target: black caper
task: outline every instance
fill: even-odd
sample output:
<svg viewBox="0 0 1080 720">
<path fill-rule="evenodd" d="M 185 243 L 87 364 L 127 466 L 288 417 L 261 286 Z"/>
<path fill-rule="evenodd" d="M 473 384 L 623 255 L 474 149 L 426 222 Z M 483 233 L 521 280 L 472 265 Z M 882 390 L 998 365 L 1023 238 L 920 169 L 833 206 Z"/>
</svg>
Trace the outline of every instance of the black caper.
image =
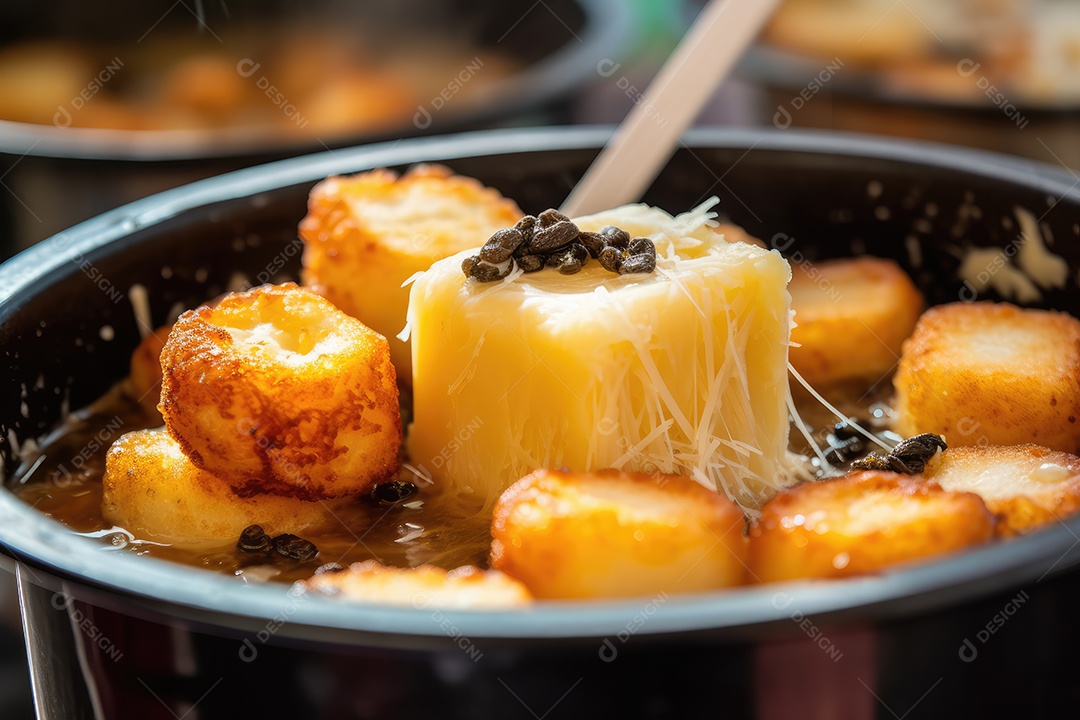
<svg viewBox="0 0 1080 720">
<path fill-rule="evenodd" d="M 926 464 L 938 451 L 947 449 L 946 443 L 940 436 L 930 433 L 924 433 L 902 441 L 889 453 L 888 458 L 893 471 L 908 474 L 917 474 L 923 472 Z"/>
<path fill-rule="evenodd" d="M 410 482 L 396 480 L 377 484 L 372 489 L 371 494 L 372 498 L 378 502 L 391 504 L 400 502 L 409 498 L 417 493 L 418 489 L 416 485 Z"/>
<path fill-rule="evenodd" d="M 656 263 L 656 259 L 655 255 L 651 256 L 647 254 L 633 255 L 623 261 L 619 268 L 619 274 L 652 273 L 655 269 Z"/>
<path fill-rule="evenodd" d="M 638 237 L 631 240 L 627 248 L 629 256 L 643 255 L 650 256 L 655 259 L 656 255 L 656 250 L 655 245 L 651 239 L 642 237 Z"/>
<path fill-rule="evenodd" d="M 600 233 L 605 239 L 606 244 L 616 248 L 623 249 L 627 247 L 630 241 L 630 236 L 628 232 L 620 228 L 609 225 L 601 229 Z"/>
<path fill-rule="evenodd" d="M 284 534 L 273 538 L 273 549 L 279 554 L 287 558 L 299 561 L 306 561 L 315 558 L 318 554 L 318 549 L 314 544 L 295 535 L 291 534 Z"/>
<path fill-rule="evenodd" d="M 263 529 L 260 525 L 254 524 L 244 529 L 241 533 L 238 541 L 237 546 L 241 551 L 252 553 L 269 551 L 272 547 L 272 541 L 269 535 L 265 533 Z"/>
<path fill-rule="evenodd" d="M 604 236 L 598 233 L 589 231 L 582 231 L 579 236 L 578 240 L 587 248 L 592 258 L 598 258 L 606 243 Z"/>
<path fill-rule="evenodd" d="M 547 228 L 555 225 L 561 222 L 566 222 L 570 220 L 569 217 L 554 209 L 547 209 L 539 214 L 537 218 L 537 226 L 533 231 L 543 228 Z"/>
<path fill-rule="evenodd" d="M 521 233 L 516 228 L 506 228 L 496 231 L 485 244 L 480 251 L 479 258 L 487 262 L 497 264 L 502 263 L 510 259 L 513 253 L 522 243 L 524 239 Z"/>
<path fill-rule="evenodd" d="M 469 256 L 464 259 L 461 266 L 463 273 L 468 277 L 472 277 L 474 271 L 476 266 L 480 260 L 479 256 Z"/>
<path fill-rule="evenodd" d="M 863 457 L 851 463 L 851 468 L 859 470 L 888 471 L 892 468 L 888 456 L 880 456 L 872 452 Z"/>
<path fill-rule="evenodd" d="M 560 273 L 567 275 L 579 272 L 588 262 L 590 255 L 584 244 L 576 241 L 547 257 L 546 265 L 556 267 Z"/>
<path fill-rule="evenodd" d="M 480 282 L 491 282 L 499 280 L 508 276 L 514 267 L 513 260 L 509 260 L 501 267 L 483 260 L 478 256 L 471 256 L 462 261 L 462 271 L 469 277 Z"/>
<path fill-rule="evenodd" d="M 527 241 L 534 231 L 538 219 L 535 216 L 525 215 L 514 225 L 514 229 L 518 230 Z"/>
<path fill-rule="evenodd" d="M 545 265 L 545 256 L 527 254 L 515 258 L 515 261 L 522 270 L 526 273 L 531 273 L 541 270 Z"/>
<path fill-rule="evenodd" d="M 601 252 L 598 259 L 601 265 L 608 271 L 618 273 L 623 261 L 623 253 L 619 249 L 612 246 L 606 246 Z"/>
<path fill-rule="evenodd" d="M 529 246 L 534 253 L 547 253 L 564 246 L 577 238 L 581 231 L 574 223 L 568 220 L 563 220 L 547 227 L 538 228 L 534 233 Z"/>
<path fill-rule="evenodd" d="M 342 565 L 336 562 L 331 562 L 320 566 L 314 571 L 313 575 L 319 575 L 329 573 L 336 573 L 344 571 L 345 569 Z"/>
</svg>

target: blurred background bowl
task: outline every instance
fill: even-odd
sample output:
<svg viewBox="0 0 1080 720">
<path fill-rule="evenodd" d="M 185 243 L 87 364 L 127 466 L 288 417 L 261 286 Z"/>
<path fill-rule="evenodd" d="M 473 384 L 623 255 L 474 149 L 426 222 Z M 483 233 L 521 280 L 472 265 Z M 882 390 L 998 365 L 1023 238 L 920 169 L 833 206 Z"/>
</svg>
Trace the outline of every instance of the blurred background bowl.
<svg viewBox="0 0 1080 720">
<path fill-rule="evenodd" d="M 756 45 L 743 59 L 741 78 L 752 89 L 753 123 L 875 133 L 979 147 L 1072 167 L 1080 164 L 1080 4 L 1067 0 L 814 0 L 785 0 Z"/>
<path fill-rule="evenodd" d="M 400 0 L 393 3 L 362 3 L 327 0 L 302 4 L 251 0 L 165 4 L 119 2 L 103 7 L 65 0 L 44 13 L 30 4 L 6 3 L 0 9 L 0 237 L 4 256 L 106 209 L 185 182 L 269 160 L 361 143 L 435 132 L 535 121 L 564 121 L 566 98 L 599 80 L 597 64 L 633 54 L 635 38 L 632 4 L 614 0 L 477 1 L 461 0 Z"/>
</svg>

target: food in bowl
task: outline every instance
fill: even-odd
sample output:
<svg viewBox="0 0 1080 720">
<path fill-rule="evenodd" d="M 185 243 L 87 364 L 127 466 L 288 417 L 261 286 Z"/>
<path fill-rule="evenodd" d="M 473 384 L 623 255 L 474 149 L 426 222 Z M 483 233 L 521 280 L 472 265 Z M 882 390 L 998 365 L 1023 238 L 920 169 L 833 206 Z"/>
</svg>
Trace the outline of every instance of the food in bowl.
<svg viewBox="0 0 1080 720">
<path fill-rule="evenodd" d="M 892 400 L 887 368 L 866 374 L 843 371 L 792 389 L 787 372 L 793 320 L 839 316 L 817 296 L 789 292 L 790 265 L 778 254 L 715 222 L 711 202 L 678 215 L 637 204 L 574 220 L 550 210 L 477 231 L 475 221 L 514 206 L 491 190 L 431 168 L 417 171 L 422 202 L 404 202 L 387 185 L 410 187 L 409 174 L 327 182 L 311 202 L 313 214 L 340 188 L 343 214 L 358 206 L 366 218 L 363 255 L 325 254 L 346 279 L 358 258 L 396 268 L 416 261 L 400 251 L 401 227 L 430 227 L 439 218 L 456 245 L 411 281 L 407 309 L 393 282 L 373 283 L 366 298 L 411 346 L 411 382 L 394 381 L 388 341 L 317 294 L 287 283 L 232 292 L 180 317 L 159 350 L 162 419 L 138 402 L 155 373 L 145 363 L 162 340 L 151 330 L 131 361 L 140 371 L 42 443 L 35 471 L 47 479 L 85 435 L 111 426 L 115 441 L 62 489 L 28 478 L 16 492 L 81 533 L 127 538 L 135 551 L 257 580 L 300 581 L 306 589 L 344 598 L 414 605 L 417 595 L 435 604 L 518 607 L 527 602 L 705 591 L 794 578 L 833 578 L 887 570 L 1036 529 L 1077 509 L 1079 460 L 1060 439 L 1069 416 L 1044 416 L 1046 446 L 996 445 L 976 453 L 980 437 L 936 428 L 905 438 L 895 432 L 913 413 Z M 868 297 L 864 277 L 881 277 L 886 313 L 865 302 L 868 329 L 887 332 L 901 367 L 913 361 L 911 333 L 923 299 L 895 264 L 863 258 L 835 261 L 828 276 L 838 303 Z M 1039 377 L 1049 361 L 992 350 L 1018 324 L 989 320 L 981 342 L 970 338 L 969 376 L 991 357 L 1015 379 Z M 967 306 L 1049 334 L 1036 348 L 1066 363 L 1069 348 L 1056 341 L 1064 325 L 1036 322 L 1040 312 L 983 302 Z M 972 422 L 993 426 L 992 399 L 1027 393 L 1025 382 L 976 383 Z M 812 376 L 835 341 L 825 331 L 800 338 L 805 360 L 791 353 L 795 379 Z M 839 367 L 880 366 L 881 346 L 848 342 Z M 444 188 L 471 187 L 443 204 L 429 201 Z M 348 433 L 368 420 L 372 431 L 358 440 Z M 406 430 L 397 431 L 391 398 Z"/>
<path fill-rule="evenodd" d="M 237 130 L 280 138 L 338 137 L 347 133 L 377 132 L 411 123 L 416 110 L 444 91 L 448 78 L 433 68 L 461 68 L 469 79 L 454 86 L 454 107 L 480 97 L 515 70 L 515 63 L 498 52 L 431 37 L 398 38 L 393 44 L 360 32 L 298 24 L 291 27 L 229 32 L 220 29 L 200 36 L 160 34 L 148 40 L 118 46 L 70 40 L 28 41 L 0 47 L 0 120 L 61 128 L 83 128 L 128 131 L 174 131 L 197 132 Z"/>
<path fill-rule="evenodd" d="M 909 0 L 899 5 L 888 0 L 785 0 L 766 28 L 765 37 L 767 44 L 806 60 L 824 63 L 828 72 L 872 73 L 872 86 L 876 91 L 941 102 L 995 105 L 1008 110 L 1022 128 L 1027 121 L 1016 113 L 1016 106 L 1071 107 L 1080 97 L 1077 70 L 1080 65 L 1080 11 L 1074 3 L 1055 0 L 1008 0 L 941 3 L 930 0 Z"/>
</svg>

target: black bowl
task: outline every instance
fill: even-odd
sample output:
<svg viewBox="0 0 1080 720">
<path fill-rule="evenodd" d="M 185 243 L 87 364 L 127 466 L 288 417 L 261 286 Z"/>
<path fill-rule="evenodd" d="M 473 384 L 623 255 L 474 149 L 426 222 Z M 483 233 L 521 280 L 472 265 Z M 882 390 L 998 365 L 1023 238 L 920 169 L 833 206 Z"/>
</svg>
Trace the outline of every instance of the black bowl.
<svg viewBox="0 0 1080 720">
<path fill-rule="evenodd" d="M 521 122 L 531 114 L 559 114 L 565 97 L 601 79 L 595 68 L 604 59 L 621 58 L 632 48 L 632 12 L 618 0 L 546 0 L 542 3 L 463 0 L 400 0 L 394 3 L 345 3 L 327 0 L 299 5 L 251 0 L 157 5 L 128 1 L 112 3 L 110 13 L 72 0 L 64 0 L 47 15 L 14 5 L 0 8 L 0 44 L 41 38 L 102 43 L 143 50 L 165 32 L 217 37 L 214 29 L 259 31 L 269 24 L 291 28 L 300 21 L 358 28 L 358 34 L 391 43 L 421 31 L 435 37 L 470 42 L 480 49 L 496 52 L 519 64 L 519 69 L 491 86 L 483 96 L 470 99 L 427 99 L 397 126 L 314 136 L 266 136 L 241 127 L 203 131 L 104 130 L 0 121 L 0 257 L 6 258 L 19 249 L 103 211 L 144 196 L 205 177 L 277 159 L 357 144 Z M 447 87 L 458 80 L 462 67 L 441 68 Z M 250 64 L 241 51 L 207 40 L 207 44 Z M 195 9 L 206 11 L 207 21 L 196 20 Z M 115 70 L 120 82 L 129 68 Z M 120 50 L 120 62 L 131 60 Z M 251 82 L 266 78 L 252 74 Z"/>
<path fill-rule="evenodd" d="M 0 491 L 0 545 L 18 575 L 37 701 L 45 716 L 171 717 L 195 706 L 199 717 L 277 716 L 576 716 L 603 712 L 663 716 L 683 712 L 822 717 L 937 717 L 962 711 L 997 716 L 1045 711 L 1080 693 L 1070 660 L 1080 629 L 1071 601 L 1080 583 L 1080 519 L 942 560 L 842 582 L 795 582 L 687 596 L 613 602 L 543 603 L 525 612 L 466 612 L 350 605 L 292 594 L 282 585 L 249 586 L 211 572 L 113 551 L 70 533 L 5 490 Z M 296 230 L 311 186 L 326 175 L 435 160 L 497 187 L 531 212 L 560 203 L 610 133 L 600 128 L 486 132 L 368 147 L 290 160 L 196 183 L 115 210 L 43 242 L 0 267 L 0 334 L 5 372 L 0 377 L 0 462 L 10 478 L 18 462 L 15 448 L 53 428 L 65 407 L 82 407 L 122 377 L 139 335 L 127 291 L 137 283 L 147 288 L 155 324 L 178 302 L 190 306 L 222 292 L 235 272 L 275 281 L 298 273 Z M 731 218 L 798 261 L 865 252 L 900 260 L 933 302 L 973 298 L 959 277 L 952 245 L 1009 246 L 1016 238 L 1002 223 L 1016 205 L 1034 210 L 1056 239 L 1054 250 L 1080 268 L 1080 194 L 1060 174 L 1033 163 L 951 148 L 818 133 L 704 130 L 691 133 L 644 200 L 678 212 L 715 193 Z M 1080 314 L 1074 277 L 1066 289 L 1045 294 L 1045 305 Z M 1026 689 L 1021 698 L 993 690 L 1005 682 Z M 922 262 L 912 265 L 914 241 Z"/>
</svg>

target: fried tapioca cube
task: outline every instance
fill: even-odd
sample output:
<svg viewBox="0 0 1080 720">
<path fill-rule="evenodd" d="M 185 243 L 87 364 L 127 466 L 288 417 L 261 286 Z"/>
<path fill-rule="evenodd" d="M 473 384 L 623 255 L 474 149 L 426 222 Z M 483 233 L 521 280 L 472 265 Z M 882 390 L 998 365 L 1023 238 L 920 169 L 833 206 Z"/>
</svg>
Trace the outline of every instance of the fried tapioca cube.
<svg viewBox="0 0 1080 720">
<path fill-rule="evenodd" d="M 896 391 L 896 430 L 905 436 L 928 432 L 944 435 L 950 447 L 978 445 L 1015 445 L 1033 443 L 1064 452 L 1080 451 L 1080 321 L 1064 313 L 1019 308 L 1007 303 L 978 302 L 969 304 L 957 303 L 932 308 L 922 315 L 912 337 L 904 344 L 903 356 L 893 383 Z"/>
<path fill-rule="evenodd" d="M 789 358 L 794 368 L 812 385 L 833 383 L 848 379 L 877 380 L 892 370 L 899 360 L 902 343 L 911 333 L 923 308 L 923 298 L 905 272 L 893 261 L 869 257 L 831 260 L 809 265 L 793 264 L 790 290 L 796 325 L 792 328 Z"/>
<path fill-rule="evenodd" d="M 290 283 L 279 286 L 265 286 L 226 296 L 214 307 L 202 307 L 179 316 L 161 354 L 163 375 L 161 409 L 166 425 L 195 465 L 226 481 L 240 496 L 268 493 L 312 500 L 357 494 L 390 477 L 399 466 L 401 424 L 395 373 L 385 339 L 316 294 Z"/>
<path fill-rule="evenodd" d="M 246 526 L 259 523 L 271 536 L 286 533 L 302 534 L 333 523 L 334 503 L 308 502 L 286 497 L 259 494 L 245 499 L 237 496 L 226 483 L 193 465 L 175 441 L 163 429 L 127 432 L 112 444 L 107 454 L 103 486 L 102 514 L 107 521 L 126 529 L 139 538 L 174 543 L 195 543 L 211 541 L 235 541 Z"/>
<path fill-rule="evenodd" d="M 758 583 L 804 578 L 833 578 L 878 571 L 894 565 L 953 552 L 988 541 L 994 535 L 994 518 L 980 498 L 972 493 L 945 491 L 938 485 L 918 477 L 878 471 L 862 471 L 834 480 L 807 483 L 782 492 L 763 506 L 761 516 L 750 528 L 749 571 Z"/>
<path fill-rule="evenodd" d="M 972 492 L 980 496 L 998 519 L 998 534 L 1005 536 L 1018 535 L 1067 518 L 1080 510 L 1080 457 L 1029 444 L 1017 446 L 977 446 L 952 448 L 941 453 L 928 464 L 923 476 L 937 483 L 947 490 Z"/>
<path fill-rule="evenodd" d="M 305 589 L 354 601 L 407 606 L 422 610 L 433 608 L 479 609 L 520 607 L 530 603 L 531 596 L 523 584 L 498 571 L 484 571 L 472 566 L 464 566 L 449 571 L 429 565 L 412 568 L 400 568 L 385 566 L 373 560 L 353 564 L 343 571 L 321 573 L 299 584 Z"/>
<path fill-rule="evenodd" d="M 733 586 L 743 582 L 746 544 L 743 513 L 733 502 L 685 477 L 604 470 L 584 473 L 540 470 L 520 480 L 502 494 L 493 512 L 491 565 L 522 581 L 538 599 L 611 598 L 683 593 Z"/>
<path fill-rule="evenodd" d="M 391 354 L 400 378 L 411 384 L 411 357 L 409 344 L 396 338 L 405 326 L 410 290 L 401 285 L 415 273 L 426 270 L 434 262 L 464 250 L 481 247 L 495 231 L 512 226 L 524 215 L 513 201 L 473 179 L 459 176 L 442 166 L 420 164 L 401 176 L 389 170 L 375 170 L 350 177 L 331 177 L 318 185 L 311 191 L 307 215 L 298 228 L 305 245 L 303 283 L 390 340 Z"/>
</svg>

